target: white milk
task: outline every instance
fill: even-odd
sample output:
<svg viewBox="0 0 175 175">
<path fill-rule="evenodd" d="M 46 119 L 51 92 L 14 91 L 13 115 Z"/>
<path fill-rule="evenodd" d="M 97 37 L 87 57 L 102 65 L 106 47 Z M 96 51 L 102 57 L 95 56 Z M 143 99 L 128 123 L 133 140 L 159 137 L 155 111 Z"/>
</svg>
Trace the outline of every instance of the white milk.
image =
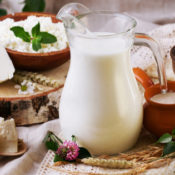
<svg viewBox="0 0 175 175">
<path fill-rule="evenodd" d="M 175 104 L 175 92 L 168 92 L 165 94 L 157 94 L 151 98 L 151 101 L 163 104 Z"/>
<path fill-rule="evenodd" d="M 136 81 L 130 66 L 130 52 L 124 39 L 103 39 L 99 40 L 85 39 L 80 37 L 72 39 L 71 48 L 71 64 L 62 95 L 60 105 L 60 119 L 62 131 L 66 139 L 71 139 L 71 135 L 75 135 L 77 137 L 80 144 L 88 149 L 91 153 L 96 155 L 103 154 L 114 154 L 126 150 L 134 145 L 138 137 L 142 124 L 142 102 Z"/>
</svg>

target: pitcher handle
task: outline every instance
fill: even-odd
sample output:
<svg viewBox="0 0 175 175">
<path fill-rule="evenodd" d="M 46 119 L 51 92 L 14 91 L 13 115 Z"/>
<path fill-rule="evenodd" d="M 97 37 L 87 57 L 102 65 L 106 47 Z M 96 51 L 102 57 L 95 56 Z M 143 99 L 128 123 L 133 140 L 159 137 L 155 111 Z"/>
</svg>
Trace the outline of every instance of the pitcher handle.
<svg viewBox="0 0 175 175">
<path fill-rule="evenodd" d="M 158 73 L 160 86 L 163 93 L 167 91 L 167 82 L 165 74 L 164 63 L 164 62 L 159 45 L 153 38 L 146 34 L 140 33 L 136 33 L 135 35 L 135 39 L 134 44 L 137 45 L 143 45 L 148 47 L 152 50 L 157 66 L 157 71 Z M 146 85 L 145 86 L 146 88 Z"/>
<path fill-rule="evenodd" d="M 137 67 L 138 68 L 133 68 L 133 70 L 136 80 L 141 83 L 144 88 L 145 89 L 146 89 L 151 86 L 154 85 L 154 84 L 150 77 L 141 69 Z"/>
</svg>

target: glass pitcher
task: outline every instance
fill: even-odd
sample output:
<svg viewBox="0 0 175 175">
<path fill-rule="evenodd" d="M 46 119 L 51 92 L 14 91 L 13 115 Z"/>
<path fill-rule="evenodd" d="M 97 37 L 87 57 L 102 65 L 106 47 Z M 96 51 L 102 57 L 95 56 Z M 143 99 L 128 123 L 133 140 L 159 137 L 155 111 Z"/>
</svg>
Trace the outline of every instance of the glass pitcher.
<svg viewBox="0 0 175 175">
<path fill-rule="evenodd" d="M 66 139 L 70 139 L 72 134 L 76 136 L 80 145 L 85 146 L 93 155 L 108 154 L 114 154 L 131 148 L 137 140 L 142 126 L 143 110 L 142 99 L 130 63 L 130 51 L 135 39 L 135 44 L 145 44 L 150 46 L 155 55 L 158 66 L 158 71 L 160 78 L 160 82 L 162 89 L 166 89 L 166 85 L 163 68 L 163 60 L 161 57 L 159 48 L 156 42 L 151 38 L 145 34 L 135 34 L 134 30 L 137 22 L 132 18 L 128 16 L 114 12 L 98 11 L 92 12 L 86 7 L 78 3 L 71 3 L 63 7 L 59 12 L 57 17 L 62 20 L 65 26 L 71 53 L 70 67 L 68 73 L 61 97 L 59 111 L 62 133 Z"/>
</svg>

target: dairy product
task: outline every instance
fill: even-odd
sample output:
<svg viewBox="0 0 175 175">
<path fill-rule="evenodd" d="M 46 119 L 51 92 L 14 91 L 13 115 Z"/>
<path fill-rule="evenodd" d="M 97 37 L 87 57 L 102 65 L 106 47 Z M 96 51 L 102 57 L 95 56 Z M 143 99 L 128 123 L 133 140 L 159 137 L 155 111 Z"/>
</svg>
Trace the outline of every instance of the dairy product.
<svg viewBox="0 0 175 175">
<path fill-rule="evenodd" d="M 15 126 L 14 119 L 12 119 L 4 121 L 4 119 L 0 117 L 0 153 L 14 153 L 18 151 L 18 139 L 17 132 Z"/>
<path fill-rule="evenodd" d="M 151 101 L 158 103 L 165 104 L 175 104 L 175 92 L 168 92 L 164 94 L 158 94 L 154 95 L 151 99 Z"/>
<path fill-rule="evenodd" d="M 64 26 L 62 22 L 54 23 L 52 21 L 50 17 L 44 17 L 28 16 L 28 18 L 24 20 L 16 21 L 10 18 L 0 21 L 0 36 L 1 34 L 0 41 L 1 45 L 2 45 L 6 48 L 19 51 L 21 52 L 38 53 L 44 53 L 48 52 L 57 51 L 64 49 L 67 47 L 67 38 L 65 32 Z M 31 32 L 32 28 L 39 22 L 40 23 L 41 31 L 44 32 L 48 32 L 52 34 L 57 38 L 57 42 L 49 44 L 42 44 L 42 48 L 37 51 L 33 50 L 31 42 L 25 42 L 21 39 L 15 36 L 13 32 L 9 29 L 15 26 L 19 26 L 23 27 L 31 36 Z"/>
<path fill-rule="evenodd" d="M 60 119 L 62 132 L 66 139 L 70 139 L 72 134 L 78 138 L 79 143 L 90 150 L 91 153 L 96 155 L 101 154 L 113 154 L 130 148 L 137 140 L 142 124 L 142 103 L 137 84 L 130 66 L 130 49 L 132 42 L 121 38 L 112 37 L 107 39 L 106 37 L 98 39 L 76 37 L 70 40 L 71 52 L 71 64 L 61 98 L 60 105 Z"/>
<path fill-rule="evenodd" d="M 15 69 L 12 62 L 5 49 L 5 48 L 0 45 L 0 83 L 7 80 L 12 78 L 15 71 Z"/>
</svg>

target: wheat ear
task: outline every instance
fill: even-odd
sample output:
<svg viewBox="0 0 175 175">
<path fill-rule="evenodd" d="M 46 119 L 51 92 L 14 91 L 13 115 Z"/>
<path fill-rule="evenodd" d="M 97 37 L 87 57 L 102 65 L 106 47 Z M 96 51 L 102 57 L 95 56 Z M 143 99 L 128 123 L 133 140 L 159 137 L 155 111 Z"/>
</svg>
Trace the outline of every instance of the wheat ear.
<svg viewBox="0 0 175 175">
<path fill-rule="evenodd" d="M 120 160 L 109 159 L 93 158 L 85 158 L 81 160 L 81 162 L 87 165 L 96 166 L 107 168 L 112 168 L 125 169 L 132 168 L 136 166 L 136 163 L 134 161 Z"/>
<path fill-rule="evenodd" d="M 16 71 L 14 75 L 14 76 L 13 80 L 18 83 L 20 83 L 24 80 L 28 80 L 42 85 L 51 87 L 55 88 L 59 88 L 62 84 L 60 81 L 49 78 L 41 74 L 37 73 L 30 72 L 26 71 Z"/>
</svg>

